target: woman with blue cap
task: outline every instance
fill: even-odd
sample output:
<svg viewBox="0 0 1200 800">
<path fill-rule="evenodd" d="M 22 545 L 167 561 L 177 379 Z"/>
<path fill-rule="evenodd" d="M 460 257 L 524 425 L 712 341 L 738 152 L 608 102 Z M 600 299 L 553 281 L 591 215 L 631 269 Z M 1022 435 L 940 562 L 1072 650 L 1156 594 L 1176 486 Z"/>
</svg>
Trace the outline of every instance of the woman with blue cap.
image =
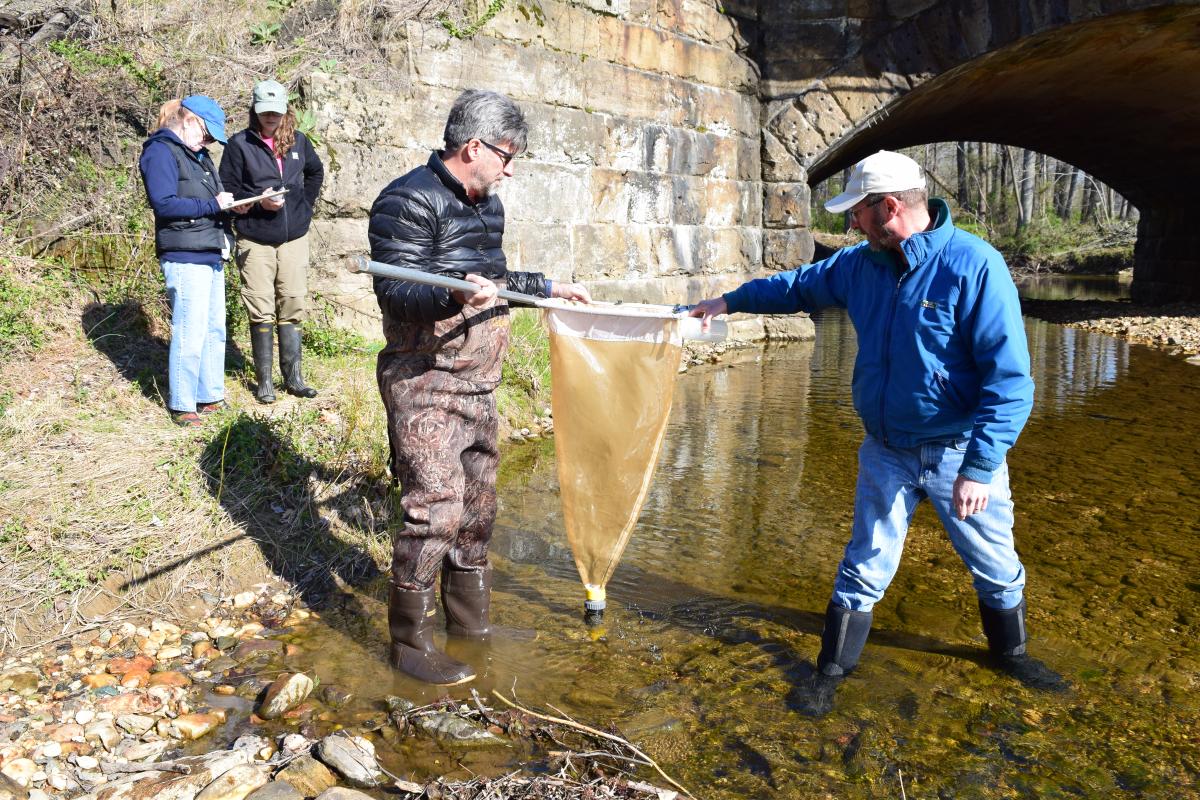
<svg viewBox="0 0 1200 800">
<path fill-rule="evenodd" d="M 288 107 L 288 89 L 274 80 L 263 80 L 254 86 L 248 128 L 232 136 L 221 160 L 220 175 L 225 187 L 238 199 L 256 197 L 278 188 L 287 188 L 286 196 L 270 197 L 248 206 L 248 212 L 237 220 L 237 260 L 242 280 L 242 298 L 248 313 L 256 378 L 256 399 L 261 403 L 275 402 L 273 379 L 273 334 L 278 333 L 280 365 L 285 392 L 302 398 L 314 398 L 318 392 L 306 384 L 302 376 L 300 326 L 306 310 L 309 251 L 308 233 L 315 203 L 323 182 L 323 166 L 310 141 L 296 127 L 296 113 Z"/>
<path fill-rule="evenodd" d="M 156 252 L 164 275 L 171 310 L 168 408 L 177 424 L 189 427 L 201 426 L 202 416 L 224 407 L 225 304 L 223 262 L 230 256 L 233 243 L 227 211 L 236 211 L 233 195 L 224 190 L 206 145 L 226 141 L 224 112 L 212 98 L 204 95 L 193 95 L 165 104 L 159 114 L 158 127 L 144 143 L 139 165 L 149 202 L 154 212 Z"/>
</svg>

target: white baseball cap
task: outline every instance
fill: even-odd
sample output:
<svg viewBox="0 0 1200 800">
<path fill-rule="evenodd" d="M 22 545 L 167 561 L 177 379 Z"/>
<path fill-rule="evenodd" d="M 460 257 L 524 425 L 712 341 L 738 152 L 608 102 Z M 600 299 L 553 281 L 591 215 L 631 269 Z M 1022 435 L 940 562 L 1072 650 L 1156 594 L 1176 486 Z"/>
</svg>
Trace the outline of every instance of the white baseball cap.
<svg viewBox="0 0 1200 800">
<path fill-rule="evenodd" d="M 852 169 L 844 191 L 824 204 L 829 212 L 838 213 L 846 211 L 869 195 L 925 188 L 926 182 L 919 165 L 912 159 L 899 153 L 882 150 L 859 161 Z"/>
</svg>

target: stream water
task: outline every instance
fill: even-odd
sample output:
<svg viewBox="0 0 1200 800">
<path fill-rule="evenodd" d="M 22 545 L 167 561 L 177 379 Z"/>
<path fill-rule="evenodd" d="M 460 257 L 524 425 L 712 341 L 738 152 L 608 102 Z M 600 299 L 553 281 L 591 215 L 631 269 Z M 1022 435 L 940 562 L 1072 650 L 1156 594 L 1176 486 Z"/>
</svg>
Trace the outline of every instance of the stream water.
<svg viewBox="0 0 1200 800">
<path fill-rule="evenodd" d="M 553 707 L 585 724 L 615 726 L 702 798 L 809 798 L 1200 797 L 1200 483 L 1200 369 L 1158 351 L 1083 331 L 1027 320 L 1037 390 L 1034 414 L 1009 459 L 1017 512 L 1016 537 L 1027 572 L 1031 651 L 1063 673 L 1076 688 L 1066 696 L 1033 693 L 988 668 L 971 580 L 927 505 L 918 510 L 898 576 L 876 611 L 874 628 L 859 670 L 842 685 L 834 713 L 817 721 L 793 709 L 792 689 L 812 668 L 834 570 L 849 534 L 860 425 L 849 402 L 854 333 L 841 312 L 818 317 L 816 341 L 744 351 L 735 359 L 681 376 L 654 484 L 637 529 L 608 589 L 609 609 L 602 633 L 581 624 L 583 594 L 562 531 L 551 441 L 508 449 L 499 487 L 502 507 L 493 546 L 497 575 L 494 608 L 499 622 L 537 628 L 539 640 L 518 646 L 450 647 L 481 671 L 474 685 L 484 696 L 493 688 L 539 709 Z M 291 635 L 306 668 L 372 702 L 391 692 L 421 702 L 442 693 L 398 676 L 385 666 L 384 588 L 361 599 L 366 613 L 330 613 Z M 502 774 L 530 757 L 522 748 L 459 752 L 409 741 L 399 749 L 380 748 L 383 765 L 414 780 L 439 775 Z"/>
</svg>

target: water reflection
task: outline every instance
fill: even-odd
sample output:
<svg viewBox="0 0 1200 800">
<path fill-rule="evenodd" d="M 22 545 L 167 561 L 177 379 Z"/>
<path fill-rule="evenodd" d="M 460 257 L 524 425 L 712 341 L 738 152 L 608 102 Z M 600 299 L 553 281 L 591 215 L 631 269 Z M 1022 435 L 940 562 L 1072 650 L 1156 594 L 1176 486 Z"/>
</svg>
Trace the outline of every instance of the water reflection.
<svg viewBox="0 0 1200 800">
<path fill-rule="evenodd" d="M 1020 296 L 1024 299 L 1037 300 L 1129 300 L 1132 283 L 1132 276 L 1086 275 L 1078 276 L 1057 274 L 1030 275 L 1018 280 L 1017 285 Z"/>
<path fill-rule="evenodd" d="M 1026 321 L 1033 373 L 1037 379 L 1035 385 L 1035 407 L 1043 411 L 1063 412 L 1086 401 L 1098 392 L 1114 385 L 1129 369 L 1129 343 L 1123 340 L 1079 329 Z"/>
</svg>

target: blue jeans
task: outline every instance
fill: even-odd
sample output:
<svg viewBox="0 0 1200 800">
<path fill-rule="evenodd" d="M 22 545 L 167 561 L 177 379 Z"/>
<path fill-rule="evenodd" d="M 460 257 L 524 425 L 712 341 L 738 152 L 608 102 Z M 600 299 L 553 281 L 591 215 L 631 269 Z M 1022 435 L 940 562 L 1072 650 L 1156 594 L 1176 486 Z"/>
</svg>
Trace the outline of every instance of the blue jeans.
<svg viewBox="0 0 1200 800">
<path fill-rule="evenodd" d="M 167 406 L 171 411 L 194 412 L 198 403 L 212 403 L 224 399 L 225 311 L 225 294 L 224 273 L 220 266 L 162 261 L 161 265 L 165 279 L 168 299 L 171 305 L 171 338 L 169 352 L 169 395 Z"/>
<path fill-rule="evenodd" d="M 908 526 L 920 500 L 929 498 L 955 549 L 972 574 L 975 591 L 983 604 L 996 609 L 1012 609 L 1021 603 L 1026 573 L 1015 551 L 1012 530 L 1014 516 L 1006 462 L 992 476 L 987 509 L 960 521 L 953 510 L 952 490 L 965 453 L 967 439 L 903 449 L 889 447 L 868 434 L 859 451 L 859 466 L 852 537 L 838 570 L 832 602 L 854 611 L 869 611 L 883 596 L 899 565 Z"/>
</svg>

